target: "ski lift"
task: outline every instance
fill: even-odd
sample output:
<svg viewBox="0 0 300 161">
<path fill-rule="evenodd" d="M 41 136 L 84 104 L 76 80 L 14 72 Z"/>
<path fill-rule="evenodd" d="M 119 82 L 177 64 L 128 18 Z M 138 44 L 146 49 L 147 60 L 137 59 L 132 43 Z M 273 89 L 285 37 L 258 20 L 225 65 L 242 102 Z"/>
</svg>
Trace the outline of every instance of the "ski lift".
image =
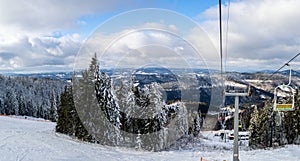
<svg viewBox="0 0 300 161">
<path fill-rule="evenodd" d="M 225 83 L 226 88 L 225 91 L 225 96 L 251 96 L 252 93 L 251 86 L 245 82 L 240 82 L 230 81 L 226 80 Z"/>
<path fill-rule="evenodd" d="M 289 76 L 289 80 L 288 84 L 283 84 L 276 87 L 274 91 L 274 105 L 273 110 L 277 112 L 280 111 L 290 111 L 294 110 L 295 99 L 294 101 L 295 90 L 290 86 L 291 82 L 292 69 L 291 68 L 289 64 L 285 64 L 288 66 L 289 66 L 290 70 Z"/>
</svg>

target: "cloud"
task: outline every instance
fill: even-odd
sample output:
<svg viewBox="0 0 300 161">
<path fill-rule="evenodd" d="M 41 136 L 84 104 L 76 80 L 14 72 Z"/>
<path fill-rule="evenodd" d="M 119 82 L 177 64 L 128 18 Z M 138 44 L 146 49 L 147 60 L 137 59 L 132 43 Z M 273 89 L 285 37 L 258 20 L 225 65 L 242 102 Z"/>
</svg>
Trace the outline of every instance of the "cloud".
<svg viewBox="0 0 300 161">
<path fill-rule="evenodd" d="M 146 59 L 149 60 L 152 58 L 163 58 L 165 53 L 162 51 L 158 52 L 157 50 L 158 48 L 166 51 L 174 46 L 176 46 L 177 40 L 171 35 L 169 31 L 176 31 L 176 27 L 171 25 L 169 26 L 159 23 L 143 23 L 143 24 L 115 32 L 114 33 L 104 34 L 100 31 L 93 33 L 85 43 L 77 56 L 76 60 L 76 68 L 82 69 L 87 67 L 88 63 L 93 55 L 95 53 L 99 54 L 100 64 L 101 66 L 109 68 L 113 68 L 118 64 L 116 63 L 121 63 L 119 67 L 123 66 L 130 67 L 139 66 L 143 64 L 147 64 Z M 153 48 L 149 48 L 150 45 Z"/>
<path fill-rule="evenodd" d="M 40 69 L 45 70 L 49 69 L 50 70 L 61 69 L 70 70 L 73 66 L 75 56 L 81 44 L 83 39 L 82 35 L 88 33 L 76 33 L 76 31 L 80 31 L 80 28 L 86 25 L 90 25 L 81 17 L 96 16 L 100 16 L 107 13 L 116 11 L 120 12 L 134 7 L 146 5 L 146 3 L 133 3 L 133 0 L 126 1 L 118 0 L 103 1 L 95 0 L 84 1 L 80 0 L 68 0 L 62 1 L 58 0 L 48 1 L 38 1 L 30 0 L 26 1 L 10 0 L 11 1 L 0 0 L 0 57 L 3 63 L 0 67 L 0 71 L 36 70 Z"/>
<path fill-rule="evenodd" d="M 117 0 L 105 1 L 91 0 L 87 1 L 73 0 L 34 1 L 0 0 L 0 59 L 1 63 L 0 70 L 51 70 L 72 70 L 76 54 L 84 38 L 82 33 L 78 32 L 83 27 L 90 24 L 82 17 L 101 17 L 107 13 L 111 14 L 141 7 L 149 7 L 149 3 L 157 2 L 140 2 L 132 0 L 126 1 Z M 296 7 L 300 6 L 300 0 L 240 0 L 231 2 L 230 7 L 226 3 L 223 7 L 224 54 L 227 47 L 228 55 L 224 57 L 228 68 L 233 70 L 242 69 L 251 70 L 276 69 L 300 51 L 300 10 Z M 162 59 L 175 64 L 176 60 L 169 57 L 170 53 L 177 54 L 168 51 L 174 51 L 178 53 L 195 53 L 189 43 L 196 46 L 198 55 L 188 54 L 182 57 L 173 57 L 198 65 L 204 61 L 211 67 L 218 67 L 220 63 L 214 46 L 219 47 L 218 6 L 213 6 L 198 15 L 197 20 L 202 28 L 208 33 L 209 37 L 205 37 L 206 33 L 183 18 L 171 13 L 164 15 L 136 15 L 139 21 L 133 18 L 121 22 L 129 26 L 118 26 L 118 20 L 115 26 L 111 26 L 104 32 L 98 32 L 96 36 L 90 38 L 91 45 L 97 47 L 85 51 L 90 55 L 76 58 L 86 64 L 94 53 L 109 47 L 114 47 L 109 51 L 114 53 L 135 50 L 139 52 L 149 52 L 151 48 L 136 49 L 159 41 L 165 49 L 158 48 L 153 50 L 164 50 L 169 59 Z M 161 32 L 137 32 L 135 27 L 161 29 Z M 112 57 L 106 56 L 107 62 L 100 62 L 108 65 L 121 58 L 117 54 Z M 228 34 L 228 39 L 226 39 L 226 18 L 228 6 L 230 12 Z M 114 40 L 113 46 L 108 45 Z"/>
<path fill-rule="evenodd" d="M 0 55 L 1 59 L 6 62 L 0 68 L 1 71 L 23 71 L 38 70 L 38 67 L 52 65 L 54 66 L 49 71 L 55 69 L 55 66 L 59 66 L 57 70 L 61 70 L 62 66 L 64 65 L 66 66 L 65 70 L 71 70 L 70 63 L 73 64 L 73 62 L 70 62 L 70 58 L 77 54 L 77 52 L 82 42 L 79 40 L 77 35 L 66 35 L 60 38 L 48 37 L 35 37 L 25 36 L 21 37 L 17 40 L 12 43 L 0 43 L 1 48 L 0 49 Z"/>
<path fill-rule="evenodd" d="M 207 66 L 208 60 L 216 61 L 216 51 L 210 40 L 201 29 L 194 28 L 190 28 L 189 31 L 184 31 L 188 35 L 180 35 L 180 30 L 177 25 L 163 22 L 146 23 L 117 32 L 108 34 L 104 34 L 100 31 L 96 32 L 88 39 L 80 50 L 79 54 L 76 59 L 76 69 L 82 69 L 87 68 L 90 60 L 94 53 L 97 53 L 100 61 L 100 66 L 106 68 L 138 68 L 152 64 L 157 66 L 169 68 L 211 68 Z M 200 40 L 202 41 L 196 41 L 195 39 Z"/>
<path fill-rule="evenodd" d="M 2 0 L 0 7 L 0 24 L 4 24 L 10 27 L 15 26 L 19 28 L 28 32 L 35 31 L 45 32 L 46 31 L 53 30 L 51 31 L 62 30 L 77 27 L 83 23 L 77 20 L 82 16 L 87 15 L 99 14 L 104 13 L 113 9 L 121 7 L 128 8 L 131 1 L 126 2 L 119 0 L 102 1 L 96 0 L 83 1 L 81 0 L 68 0 L 62 1 L 58 0 L 46 1 L 36 1 L 32 0 L 24 1 L 12 0 L 8 1 Z"/>
<path fill-rule="evenodd" d="M 254 70 L 268 69 L 275 70 L 299 52 L 300 46 L 300 11 L 297 6 L 300 6 L 300 1 L 296 0 L 275 0 L 277 1 L 269 0 L 245 0 L 241 1 L 234 1 L 229 5 L 223 6 L 223 34 L 224 50 L 226 47 L 226 23 L 228 7 L 229 7 L 228 42 L 227 41 L 228 53 L 228 64 L 233 70 L 235 65 L 237 69 L 239 65 L 248 64 L 248 69 L 250 68 Z M 210 8 L 198 16 L 201 25 L 211 36 L 215 46 L 219 46 L 218 15 L 218 6 Z M 279 59 L 283 61 L 276 61 Z"/>
</svg>

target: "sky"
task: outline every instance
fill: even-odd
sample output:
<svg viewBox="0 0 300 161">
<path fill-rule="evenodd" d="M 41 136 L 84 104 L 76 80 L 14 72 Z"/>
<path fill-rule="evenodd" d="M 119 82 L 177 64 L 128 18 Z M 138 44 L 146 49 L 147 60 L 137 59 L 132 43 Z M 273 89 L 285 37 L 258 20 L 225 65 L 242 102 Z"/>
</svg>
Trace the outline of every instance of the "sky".
<svg viewBox="0 0 300 161">
<path fill-rule="evenodd" d="M 189 1 L 171 0 L 162 1 L 156 0 L 149 1 L 137 0 L 90 0 L 86 1 L 80 0 L 48 0 L 40 1 L 30 0 L 26 1 L 20 0 L 0 0 L 0 73 L 29 72 L 72 71 L 80 59 L 80 53 L 87 43 L 91 43 L 93 37 L 99 50 L 104 51 L 110 54 L 100 56 L 99 60 L 104 62 L 109 60 L 113 63 L 130 64 L 127 60 L 133 60 L 134 56 L 138 55 L 136 60 L 144 60 L 143 53 L 147 53 L 146 57 L 152 57 L 159 58 L 160 63 L 173 61 L 173 65 L 184 59 L 184 65 L 199 68 L 204 61 L 209 68 L 216 68 L 220 65 L 219 42 L 218 0 L 193 0 Z M 276 70 L 300 51 L 300 11 L 297 6 L 300 6 L 300 0 L 222 0 L 223 34 L 223 53 L 225 70 L 246 71 Z M 154 47 L 162 52 L 166 51 L 165 58 L 151 55 L 158 51 L 146 46 L 156 44 L 164 44 L 164 49 L 160 47 Z M 290 64 L 295 69 L 300 69 L 300 57 Z M 146 8 L 157 8 L 158 14 L 152 12 L 148 13 Z M 116 51 L 126 53 L 122 60 Z M 145 28 L 154 30 L 150 32 L 139 32 Z M 125 17 L 133 12 L 134 18 Z M 213 51 L 211 44 L 215 47 L 215 51 Z M 171 34 L 177 35 L 178 40 Z M 140 12 L 143 8 L 147 11 Z M 177 55 L 171 60 L 172 55 Z M 129 53 L 141 53 L 135 55 Z M 136 18 L 134 14 L 139 14 Z"/>
</svg>

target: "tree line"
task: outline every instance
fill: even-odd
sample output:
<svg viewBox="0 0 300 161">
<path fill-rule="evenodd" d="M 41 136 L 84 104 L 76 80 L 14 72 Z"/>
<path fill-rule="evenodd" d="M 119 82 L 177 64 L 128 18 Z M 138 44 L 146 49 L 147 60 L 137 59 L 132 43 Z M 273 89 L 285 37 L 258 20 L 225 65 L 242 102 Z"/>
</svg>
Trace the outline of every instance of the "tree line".
<svg viewBox="0 0 300 161">
<path fill-rule="evenodd" d="M 57 117 L 57 107 L 60 103 L 60 96 L 68 82 L 63 81 L 50 79 L 43 79 L 27 77 L 13 76 L 6 76 L 0 75 L 0 113 L 7 115 L 21 115 L 47 119 L 52 121 L 56 121 Z"/>
</svg>

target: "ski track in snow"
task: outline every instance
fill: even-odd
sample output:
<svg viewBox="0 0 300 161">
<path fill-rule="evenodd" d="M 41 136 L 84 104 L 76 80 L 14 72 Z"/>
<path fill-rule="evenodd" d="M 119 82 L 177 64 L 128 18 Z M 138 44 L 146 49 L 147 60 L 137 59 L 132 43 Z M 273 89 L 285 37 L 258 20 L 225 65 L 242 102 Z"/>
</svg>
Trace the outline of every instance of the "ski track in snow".
<svg viewBox="0 0 300 161">
<path fill-rule="evenodd" d="M 207 161 L 220 160 L 232 160 L 232 150 L 220 150 L 208 149 L 211 145 L 216 146 L 220 145 L 218 141 L 211 140 L 203 140 L 203 144 L 210 144 L 203 150 L 177 150 L 158 152 L 153 152 L 137 151 L 130 149 L 115 147 L 111 147 L 79 141 L 71 138 L 71 137 L 61 134 L 55 132 L 55 123 L 49 122 L 44 122 L 25 119 L 21 119 L 4 116 L 0 116 L 0 160 L 3 161 L 82 161 L 140 161 L 144 160 L 147 161 L 199 161 L 201 157 Z M 240 150 L 240 160 L 273 161 L 300 161 L 300 145 L 290 145 L 283 148 L 280 148 L 268 150 Z M 214 143 L 205 143 L 209 141 Z"/>
</svg>

